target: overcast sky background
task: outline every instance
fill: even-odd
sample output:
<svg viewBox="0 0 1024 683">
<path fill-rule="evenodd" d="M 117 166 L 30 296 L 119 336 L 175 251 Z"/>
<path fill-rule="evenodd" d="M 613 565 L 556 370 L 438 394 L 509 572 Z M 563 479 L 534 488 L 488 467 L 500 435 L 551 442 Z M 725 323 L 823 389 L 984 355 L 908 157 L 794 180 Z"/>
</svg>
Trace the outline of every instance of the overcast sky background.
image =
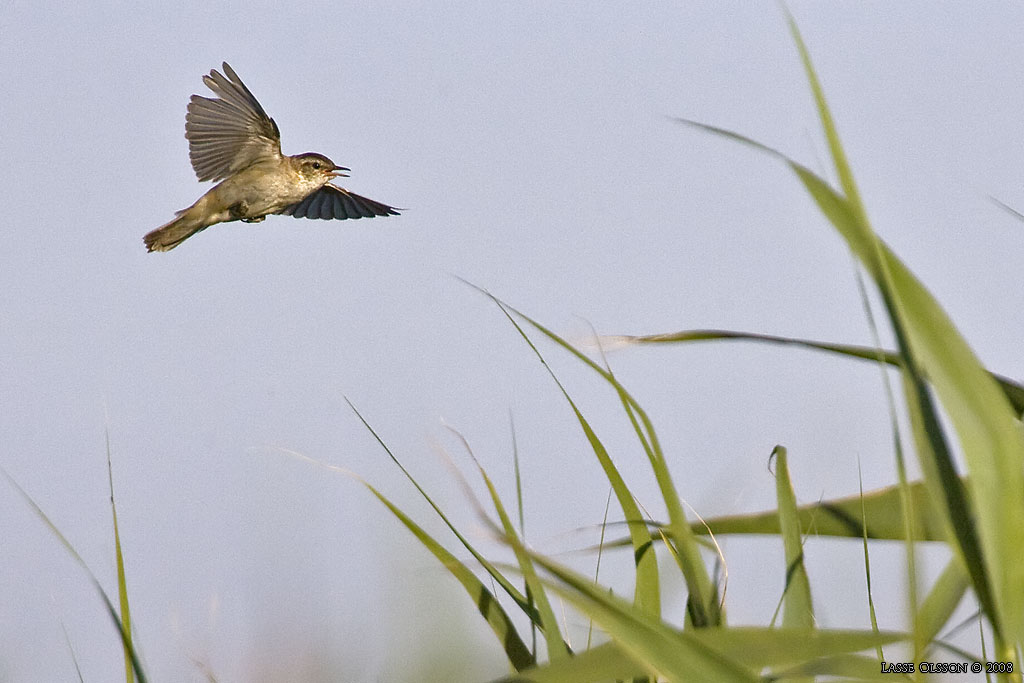
<svg viewBox="0 0 1024 683">
<path fill-rule="evenodd" d="M 674 124 L 667 117 L 684 116 L 737 130 L 829 173 L 812 101 L 781 11 L 775 2 L 598 4 L 390 3 L 55 3 L 13 1 L 0 14 L 3 246 L 0 256 L 0 465 L 40 504 L 114 595 L 116 591 L 104 440 L 107 428 L 137 642 L 154 681 L 203 680 L 204 666 L 220 680 L 396 681 L 421 649 L 474 651 L 447 658 L 449 680 L 482 681 L 507 671 L 499 647 L 454 581 L 357 482 L 285 455 L 286 449 L 358 472 L 441 534 L 426 507 L 345 404 L 350 399 L 453 516 L 488 548 L 480 523 L 438 451 L 447 450 L 467 473 L 472 465 L 445 425 L 462 431 L 509 501 L 513 500 L 511 412 L 524 470 L 527 531 L 537 548 L 558 553 L 591 540 L 564 534 L 601 520 L 608 487 L 557 387 L 498 310 L 454 276 L 473 281 L 577 342 L 590 334 L 638 334 L 713 327 L 870 344 L 849 254 L 785 167 L 752 151 Z M 1024 208 L 1024 95 L 1020 38 L 1024 8 L 1014 3 L 793 3 L 876 228 L 940 299 L 987 366 L 1012 377 L 1024 377 L 1021 271 L 1024 226 L 988 203 L 987 194 Z M 775 443 L 787 445 L 800 502 L 856 493 L 859 462 L 867 490 L 895 481 L 884 396 L 877 368 L 804 352 L 734 344 L 615 351 L 609 362 L 654 419 L 682 496 L 703 515 L 753 511 L 775 505 L 767 458 Z M 318 151 L 353 170 L 344 187 L 406 210 L 400 217 L 334 223 L 273 216 L 262 223 L 216 225 L 168 254 L 146 254 L 141 238 L 211 187 L 195 182 L 183 133 L 188 96 L 207 93 L 200 76 L 228 60 L 281 128 L 285 154 Z M 53 681 L 76 677 L 63 626 L 87 681 L 116 680 L 124 671 L 116 634 L 87 578 L 12 488 L 0 494 L 0 681 Z M 613 393 L 564 353 L 543 342 L 542 350 L 656 517 L 656 487 Z M 768 623 L 785 577 L 777 538 L 728 540 L 730 623 Z M 860 545 L 810 541 L 807 550 L 822 625 L 867 626 Z M 902 627 L 901 551 L 873 554 L 882 627 Z M 624 553 L 607 564 L 607 580 L 626 591 Z M 567 556 L 581 568 L 592 567 L 593 557 Z"/>
</svg>

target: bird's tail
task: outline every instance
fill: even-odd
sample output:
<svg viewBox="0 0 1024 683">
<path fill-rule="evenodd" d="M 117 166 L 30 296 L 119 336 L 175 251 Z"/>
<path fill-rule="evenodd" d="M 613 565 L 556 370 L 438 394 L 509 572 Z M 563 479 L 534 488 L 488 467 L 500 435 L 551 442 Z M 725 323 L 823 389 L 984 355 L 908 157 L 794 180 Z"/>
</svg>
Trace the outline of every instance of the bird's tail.
<svg viewBox="0 0 1024 683">
<path fill-rule="evenodd" d="M 187 209 L 177 212 L 177 218 L 145 235 L 144 241 L 148 251 L 168 251 L 176 247 L 189 237 L 209 226 L 201 220 L 193 216 L 191 211 Z"/>
</svg>

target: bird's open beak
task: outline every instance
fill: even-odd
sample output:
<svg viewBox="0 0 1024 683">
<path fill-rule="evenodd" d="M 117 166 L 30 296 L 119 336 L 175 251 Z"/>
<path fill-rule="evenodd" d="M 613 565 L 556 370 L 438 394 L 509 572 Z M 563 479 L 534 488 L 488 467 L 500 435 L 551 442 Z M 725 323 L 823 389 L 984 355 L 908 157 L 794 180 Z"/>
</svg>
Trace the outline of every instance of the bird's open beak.
<svg viewBox="0 0 1024 683">
<path fill-rule="evenodd" d="M 335 167 L 329 175 L 331 177 L 348 177 L 350 169 L 345 167 Z"/>
</svg>

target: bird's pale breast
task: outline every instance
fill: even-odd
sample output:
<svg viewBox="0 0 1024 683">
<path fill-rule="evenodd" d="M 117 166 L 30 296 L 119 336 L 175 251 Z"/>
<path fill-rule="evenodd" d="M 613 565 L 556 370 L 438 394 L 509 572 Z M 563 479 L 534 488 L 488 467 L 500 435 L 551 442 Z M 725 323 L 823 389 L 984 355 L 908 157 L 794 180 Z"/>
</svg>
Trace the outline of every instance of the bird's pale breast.
<svg viewBox="0 0 1024 683">
<path fill-rule="evenodd" d="M 309 179 L 296 172 L 287 162 L 258 164 L 245 169 L 224 181 L 213 190 L 217 195 L 217 204 L 221 207 L 235 211 L 241 211 L 241 218 L 255 218 L 275 213 L 298 202 L 321 187 L 326 179 Z"/>
</svg>

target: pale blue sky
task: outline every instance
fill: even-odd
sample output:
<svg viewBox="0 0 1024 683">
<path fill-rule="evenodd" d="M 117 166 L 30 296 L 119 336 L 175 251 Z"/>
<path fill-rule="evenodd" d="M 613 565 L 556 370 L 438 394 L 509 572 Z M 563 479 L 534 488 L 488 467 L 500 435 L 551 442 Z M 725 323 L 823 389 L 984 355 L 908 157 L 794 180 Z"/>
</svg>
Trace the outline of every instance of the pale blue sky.
<svg viewBox="0 0 1024 683">
<path fill-rule="evenodd" d="M 574 340 L 590 333 L 633 334 L 716 327 L 870 344 L 849 255 L 784 167 L 745 149 L 678 126 L 667 117 L 684 116 L 738 130 L 820 169 L 826 156 L 797 55 L 775 2 L 608 4 L 343 3 L 89 3 L 13 2 L 0 15 L 1 131 L 0 197 L 7 209 L 0 272 L 0 464 L 36 499 L 113 592 L 114 582 L 104 438 L 108 427 L 136 631 L 153 680 L 202 680 L 199 659 L 221 680 L 275 680 L 325 656 L 351 681 L 396 680 L 393 653 L 432 645 L 441 629 L 480 650 L 461 680 L 485 680 L 505 672 L 500 650 L 449 577 L 357 483 L 284 456 L 284 448 L 357 471 L 425 520 L 430 515 L 345 405 L 351 399 L 419 477 L 479 540 L 481 527 L 437 451 L 439 444 L 468 466 L 444 424 L 460 430 L 511 500 L 510 411 L 514 414 L 525 479 L 528 529 L 539 549 L 563 550 L 579 544 L 561 534 L 601 520 L 607 487 L 562 397 L 499 311 L 453 276 L 476 282 Z M 1024 227 L 987 203 L 986 194 L 1024 207 L 1021 8 L 1014 4 L 792 2 L 877 229 L 935 293 L 985 362 L 1008 377 L 1024 377 L 1020 275 Z M 805 353 L 734 344 L 618 351 L 610 356 L 615 371 L 653 416 L 683 497 L 704 515 L 757 510 L 774 504 L 767 457 L 775 443 L 788 445 L 798 497 L 804 502 L 856 492 L 858 460 L 868 489 L 894 478 L 885 404 L 877 369 Z M 407 210 L 398 218 L 338 223 L 273 217 L 262 223 L 216 225 L 169 254 L 146 254 L 141 237 L 210 188 L 194 180 L 183 135 L 187 97 L 206 93 L 200 76 L 228 60 L 281 128 L 284 152 L 318 151 L 353 169 L 346 188 Z M 0 497 L 4 558 L 0 572 L 0 680 L 45 681 L 75 677 L 62 622 L 88 681 L 114 680 L 122 666 L 115 633 L 83 574 L 21 500 L 9 491 Z M 657 492 L 613 395 L 562 352 L 540 346 L 649 505 Z M 780 549 L 770 540 L 729 541 L 731 620 L 766 624 L 783 581 Z M 850 586 L 820 608 L 825 625 L 865 625 L 860 547 L 812 541 L 807 553 L 823 599 L 831 581 Z M 883 625 L 900 627 L 898 553 L 878 553 Z M 407 618 L 407 585 L 461 608 L 439 629 L 436 603 L 412 608 L 430 627 Z"/>
</svg>

